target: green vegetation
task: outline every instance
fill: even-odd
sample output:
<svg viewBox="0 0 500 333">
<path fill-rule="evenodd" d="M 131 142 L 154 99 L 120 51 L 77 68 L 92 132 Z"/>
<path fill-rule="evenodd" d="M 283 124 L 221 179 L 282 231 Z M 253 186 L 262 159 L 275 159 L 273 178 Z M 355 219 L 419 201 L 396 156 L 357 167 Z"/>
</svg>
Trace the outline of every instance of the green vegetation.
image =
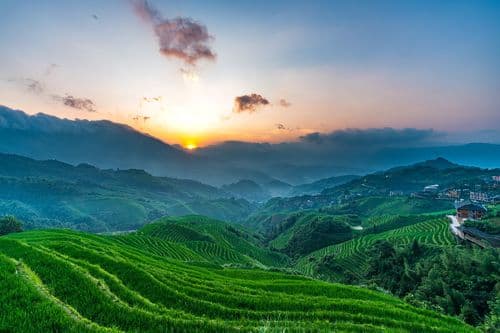
<svg viewBox="0 0 500 333">
<path fill-rule="evenodd" d="M 327 279 L 340 280 L 344 282 L 354 282 L 366 274 L 371 248 L 377 241 L 384 240 L 396 245 L 410 244 L 412 241 L 416 240 L 421 244 L 427 245 L 438 248 L 449 247 L 456 243 L 449 229 L 449 223 L 447 219 L 430 217 L 425 218 L 423 221 L 419 218 L 409 217 L 407 222 L 404 218 L 398 217 L 402 227 L 395 226 L 391 230 L 373 234 L 369 234 L 338 244 L 326 247 L 306 255 L 297 262 L 297 268 L 302 272 Z M 328 267 L 333 263 L 342 269 L 332 270 Z"/>
<path fill-rule="evenodd" d="M 280 230 L 277 237 L 270 242 L 270 246 L 283 252 L 292 257 L 298 257 L 323 247 L 345 241 L 351 238 L 353 233 L 351 228 L 351 224 L 359 224 L 355 217 L 347 216 L 334 216 L 312 212 L 299 213 L 291 214 L 281 221 L 276 230 Z M 273 234 L 268 234 L 267 237 L 272 238 Z"/>
<path fill-rule="evenodd" d="M 1 218 L 0 219 L 0 236 L 22 231 L 22 223 L 14 217 L 12 216 L 6 216 Z"/>
<path fill-rule="evenodd" d="M 372 173 L 326 189 L 317 195 L 307 195 L 288 198 L 273 198 L 260 208 L 256 214 L 270 214 L 294 212 L 306 209 L 315 210 L 330 207 L 326 212 L 330 212 L 343 209 L 342 214 L 351 213 L 369 216 L 387 214 L 393 215 L 420 214 L 449 210 L 453 208 L 451 201 L 441 201 L 430 198 L 408 198 L 412 192 L 422 191 L 426 185 L 439 184 L 439 189 L 468 187 L 473 185 L 482 188 L 488 188 L 487 180 L 500 173 L 499 169 L 485 169 L 456 165 L 444 159 L 438 159 L 407 166 L 394 168 L 381 172 Z M 353 207 L 338 207 L 339 200 L 344 203 L 356 205 Z M 402 194 L 402 197 L 389 197 L 391 191 Z M 360 209 L 360 212 L 347 211 L 350 209 Z M 370 197 L 366 203 L 362 201 Z"/>
<path fill-rule="evenodd" d="M 368 268 L 364 278 L 364 282 L 373 283 L 401 297 L 406 297 L 409 302 L 437 309 L 447 314 L 459 316 L 465 321 L 473 325 L 477 325 L 483 321 L 486 315 L 493 312 L 494 308 L 490 309 L 489 304 L 500 298 L 500 253 L 493 249 L 470 249 L 457 247 L 439 251 L 440 255 L 435 255 L 435 249 L 422 246 L 416 241 L 409 245 L 402 247 L 396 247 L 386 241 L 379 241 L 369 250 Z"/>
<path fill-rule="evenodd" d="M 97 232 L 132 230 L 139 228 L 147 222 L 168 215 L 176 216 L 190 214 L 203 214 L 211 217 L 236 221 L 250 214 L 254 209 L 253 205 L 242 199 L 233 199 L 226 193 L 216 188 L 195 181 L 153 176 L 141 170 L 102 170 L 86 164 L 75 166 L 56 161 L 38 161 L 14 155 L 0 154 L 0 214 L 5 215 L 13 215 L 23 220 L 27 229 L 55 227 Z"/>
<path fill-rule="evenodd" d="M 469 249 L 453 237 L 445 215 L 453 207 L 450 201 L 427 197 L 413 197 L 406 193 L 442 179 L 441 184 L 477 184 L 488 187 L 487 178 L 494 170 L 460 167 L 443 160 L 432 161 L 357 178 L 326 180 L 313 185 L 332 184 L 336 186 L 316 195 L 272 199 L 264 204 L 252 204 L 225 191 L 258 201 L 262 199 L 254 183 L 241 182 L 225 187 L 226 191 L 192 181 L 155 177 L 141 170 L 101 170 L 89 165 L 72 166 L 55 161 L 37 161 L 0 153 L 0 213 L 19 216 L 27 229 L 62 227 L 103 233 L 98 235 L 60 229 L 22 232 L 18 221 L 12 217 L 0 218 L 0 287 L 5 290 L 0 297 L 0 331 L 37 332 L 44 331 L 109 332 L 305 332 L 355 331 L 360 332 L 474 332 L 464 321 L 492 333 L 499 329 L 500 258 L 498 249 Z M 466 223 L 468 227 L 498 235 L 499 208 L 494 206 L 483 221 Z M 362 285 L 378 290 L 342 285 L 337 282 Z M 392 190 L 404 195 L 390 196 Z M 227 223 L 220 220 L 244 223 Z"/>
<path fill-rule="evenodd" d="M 194 217 L 176 222 L 163 221 L 156 225 L 150 225 L 136 235 L 102 236 L 63 230 L 30 231 L 0 237 L 0 283 L 2 292 L 0 296 L 0 331 L 19 332 L 63 331 L 88 332 L 122 331 L 141 332 L 281 332 L 325 331 L 374 332 L 386 331 L 403 332 L 470 332 L 475 330 L 457 319 L 444 316 L 432 311 L 416 308 L 388 295 L 366 289 L 318 281 L 299 276 L 254 269 L 224 268 L 215 264 L 176 260 L 170 257 L 191 254 L 183 242 L 170 242 L 171 248 L 161 247 L 167 255 L 159 256 L 152 248 L 132 245 L 139 237 L 151 239 L 152 244 L 159 244 L 162 239 L 179 240 L 190 235 L 199 238 L 199 234 L 206 234 L 200 223 L 194 222 L 190 232 L 182 228 L 161 229 L 165 224 L 174 223 L 186 228 Z M 229 229 L 224 236 L 211 235 L 217 244 L 223 241 L 232 242 Z M 216 224 L 208 229 L 218 232 L 220 226 Z"/>
<path fill-rule="evenodd" d="M 386 215 L 402 215 L 425 214 L 436 212 L 440 212 L 444 213 L 453 211 L 453 206 L 450 201 L 421 198 L 416 198 L 404 196 L 395 197 L 379 196 L 369 196 L 351 200 L 344 204 L 339 205 L 335 205 L 319 210 L 326 213 L 347 214 L 356 214 L 363 218 Z"/>
<path fill-rule="evenodd" d="M 235 225 L 201 216 L 186 216 L 177 218 L 164 218 L 145 226 L 139 230 L 136 237 L 166 241 L 170 243 L 180 244 L 195 253 L 200 257 L 210 262 L 222 264 L 239 264 L 249 266 L 273 266 L 277 267 L 286 265 L 288 261 L 286 256 L 280 253 L 274 252 L 265 248 L 257 235 L 252 234 L 240 227 Z"/>
<path fill-rule="evenodd" d="M 480 230 L 489 234 L 496 235 L 500 235 L 500 205 L 499 204 L 495 205 L 490 205 L 488 208 L 488 212 L 486 217 L 481 220 L 477 221 L 465 221 L 464 226 L 472 228 L 476 228 Z"/>
</svg>

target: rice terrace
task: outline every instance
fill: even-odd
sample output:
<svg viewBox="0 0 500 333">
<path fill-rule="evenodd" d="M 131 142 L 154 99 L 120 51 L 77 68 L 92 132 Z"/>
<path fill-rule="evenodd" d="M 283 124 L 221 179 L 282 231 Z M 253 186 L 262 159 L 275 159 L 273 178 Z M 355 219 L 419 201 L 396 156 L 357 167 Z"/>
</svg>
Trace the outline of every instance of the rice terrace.
<svg viewBox="0 0 500 333">
<path fill-rule="evenodd" d="M 500 333 L 500 94 L 500 1 L 293 0 L 215 1 L 149 0 L 0 0 L 0 291 L 0 333 L 126 332 L 131 333 L 262 333 L 399 332 Z"/>
</svg>

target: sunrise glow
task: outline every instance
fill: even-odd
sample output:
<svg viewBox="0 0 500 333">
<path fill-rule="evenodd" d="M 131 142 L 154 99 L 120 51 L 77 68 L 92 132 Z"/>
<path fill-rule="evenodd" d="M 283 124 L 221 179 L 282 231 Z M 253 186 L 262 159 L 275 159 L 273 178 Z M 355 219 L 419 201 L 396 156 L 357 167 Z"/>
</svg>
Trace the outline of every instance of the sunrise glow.
<svg viewBox="0 0 500 333">
<path fill-rule="evenodd" d="M 189 150 L 193 150 L 197 148 L 198 146 L 194 143 L 190 143 L 186 144 L 185 148 Z"/>
</svg>

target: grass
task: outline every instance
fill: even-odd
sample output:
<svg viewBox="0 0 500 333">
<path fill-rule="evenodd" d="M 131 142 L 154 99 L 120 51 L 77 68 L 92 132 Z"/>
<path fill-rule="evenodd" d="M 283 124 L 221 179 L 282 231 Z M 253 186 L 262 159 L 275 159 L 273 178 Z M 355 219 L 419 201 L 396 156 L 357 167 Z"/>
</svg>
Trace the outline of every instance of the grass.
<svg viewBox="0 0 500 333">
<path fill-rule="evenodd" d="M 146 235 L 111 236 L 95 235 L 65 230 L 46 230 L 12 234 L 0 238 L 0 311 L 0 331 L 27 332 L 100 332 L 113 331 L 136 332 L 338 332 L 472 332 L 472 328 L 455 319 L 426 310 L 415 308 L 391 296 L 361 288 L 319 281 L 304 277 L 257 269 L 224 268 L 205 259 L 205 265 L 197 262 L 202 256 L 184 243 Z M 221 226 L 216 223 L 205 231 L 196 222 L 192 228 L 199 233 L 212 236 L 216 244 L 225 249 L 242 237 L 231 238 L 228 234 L 219 235 Z M 179 224 L 184 226 L 189 222 L 180 220 Z"/>
</svg>

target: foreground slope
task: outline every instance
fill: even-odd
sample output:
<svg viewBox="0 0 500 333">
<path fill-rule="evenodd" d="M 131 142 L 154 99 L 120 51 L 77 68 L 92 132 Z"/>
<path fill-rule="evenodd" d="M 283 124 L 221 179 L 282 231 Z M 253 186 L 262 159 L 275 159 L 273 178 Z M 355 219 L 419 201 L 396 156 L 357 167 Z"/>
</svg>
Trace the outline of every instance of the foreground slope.
<svg viewBox="0 0 500 333">
<path fill-rule="evenodd" d="M 91 331 L 95 332 L 116 331 L 169 332 L 284 332 L 304 331 L 411 332 L 472 332 L 472 328 L 455 319 L 413 307 L 387 295 L 360 288 L 322 282 L 302 277 L 260 270 L 229 269 L 213 264 L 188 263 L 159 256 L 119 242 L 114 236 L 100 236 L 63 230 L 49 230 L 28 232 L 0 237 L 0 283 L 2 292 L 0 296 L 0 331 L 25 332 L 58 331 Z"/>
</svg>

